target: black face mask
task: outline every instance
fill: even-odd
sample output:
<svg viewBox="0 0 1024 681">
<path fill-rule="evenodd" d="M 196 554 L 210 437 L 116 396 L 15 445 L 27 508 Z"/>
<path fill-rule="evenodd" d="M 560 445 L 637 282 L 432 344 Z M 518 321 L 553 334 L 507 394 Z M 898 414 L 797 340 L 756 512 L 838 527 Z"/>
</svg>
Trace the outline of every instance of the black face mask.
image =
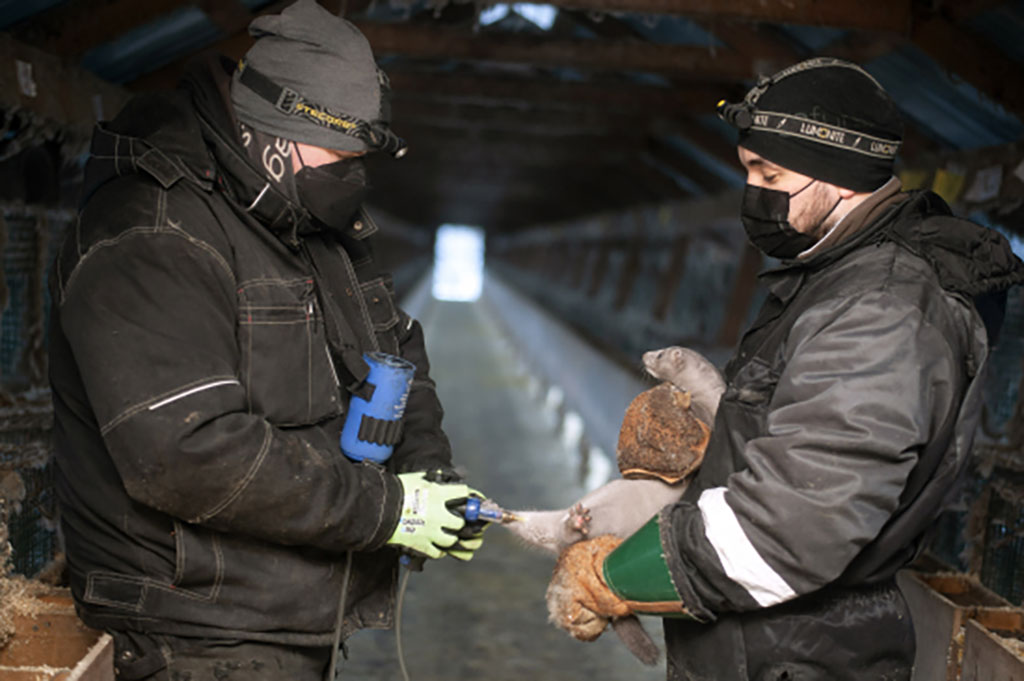
<svg viewBox="0 0 1024 681">
<path fill-rule="evenodd" d="M 369 188 L 364 162 L 359 158 L 349 158 L 315 167 L 303 166 L 295 175 L 295 184 L 297 195 L 301 203 L 318 222 L 329 228 L 342 230 L 347 227 L 367 195 Z"/>
<path fill-rule="evenodd" d="M 747 184 L 742 201 L 741 219 L 749 239 L 753 245 L 767 255 L 779 259 L 791 259 L 818 242 L 816 238 L 798 231 L 790 225 L 788 221 L 790 198 L 798 194 L 814 183 L 813 179 L 808 185 L 791 195 L 784 191 L 774 190 Z"/>
</svg>

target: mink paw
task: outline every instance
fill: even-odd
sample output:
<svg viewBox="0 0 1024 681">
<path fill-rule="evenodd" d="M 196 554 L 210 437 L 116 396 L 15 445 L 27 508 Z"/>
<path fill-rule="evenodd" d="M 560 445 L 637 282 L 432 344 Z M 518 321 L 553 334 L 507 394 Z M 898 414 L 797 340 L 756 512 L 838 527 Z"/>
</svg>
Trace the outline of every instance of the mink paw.
<svg viewBox="0 0 1024 681">
<path fill-rule="evenodd" d="M 578 532 L 585 537 L 589 534 L 589 527 L 591 520 L 590 510 L 580 503 L 577 503 L 569 509 L 567 523 L 568 527 L 572 530 Z"/>
</svg>

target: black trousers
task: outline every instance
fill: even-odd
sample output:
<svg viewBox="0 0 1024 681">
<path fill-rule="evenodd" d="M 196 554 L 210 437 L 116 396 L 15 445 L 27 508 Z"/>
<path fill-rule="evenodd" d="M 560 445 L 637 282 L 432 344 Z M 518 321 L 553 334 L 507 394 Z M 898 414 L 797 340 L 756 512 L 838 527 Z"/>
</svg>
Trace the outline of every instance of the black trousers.
<svg viewBox="0 0 1024 681">
<path fill-rule="evenodd" d="M 821 591 L 771 608 L 743 613 L 722 615 L 712 625 L 665 619 L 665 635 L 669 681 L 910 681 L 916 646 L 909 608 L 894 581 L 890 580 L 880 584 L 849 588 L 831 586 Z"/>
<path fill-rule="evenodd" d="M 114 642 L 114 665 L 118 681 L 323 681 L 330 660 L 330 648 L 306 648 L 259 642 L 183 638 L 132 632 L 111 632 Z"/>
</svg>

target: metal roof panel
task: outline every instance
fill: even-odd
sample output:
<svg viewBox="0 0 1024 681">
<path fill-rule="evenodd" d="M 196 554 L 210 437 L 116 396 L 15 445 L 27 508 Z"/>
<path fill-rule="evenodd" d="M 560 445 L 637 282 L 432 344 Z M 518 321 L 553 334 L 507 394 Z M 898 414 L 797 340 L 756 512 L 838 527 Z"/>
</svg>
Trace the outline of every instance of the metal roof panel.
<svg viewBox="0 0 1024 681">
<path fill-rule="evenodd" d="M 958 149 L 965 149 L 1011 143 L 1024 135 L 1024 127 L 1020 119 L 964 81 L 951 77 L 935 62 L 916 47 L 904 46 L 863 65 L 883 85 L 906 115 L 925 131 L 946 145 Z"/>
</svg>

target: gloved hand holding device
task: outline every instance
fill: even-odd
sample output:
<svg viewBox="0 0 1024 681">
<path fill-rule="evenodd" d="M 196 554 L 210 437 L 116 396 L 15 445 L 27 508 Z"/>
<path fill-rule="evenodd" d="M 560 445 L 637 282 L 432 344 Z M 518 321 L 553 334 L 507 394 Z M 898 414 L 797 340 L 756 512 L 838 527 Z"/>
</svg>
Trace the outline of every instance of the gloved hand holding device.
<svg viewBox="0 0 1024 681">
<path fill-rule="evenodd" d="M 470 488 L 468 497 L 455 505 L 449 502 L 448 507 L 467 521 L 458 534 L 458 541 L 449 548 L 447 552 L 452 557 L 465 562 L 471 560 L 477 550 L 483 545 L 483 531 L 496 519 L 492 517 L 481 517 L 479 509 L 485 498 L 483 494 L 477 490 Z"/>
</svg>

